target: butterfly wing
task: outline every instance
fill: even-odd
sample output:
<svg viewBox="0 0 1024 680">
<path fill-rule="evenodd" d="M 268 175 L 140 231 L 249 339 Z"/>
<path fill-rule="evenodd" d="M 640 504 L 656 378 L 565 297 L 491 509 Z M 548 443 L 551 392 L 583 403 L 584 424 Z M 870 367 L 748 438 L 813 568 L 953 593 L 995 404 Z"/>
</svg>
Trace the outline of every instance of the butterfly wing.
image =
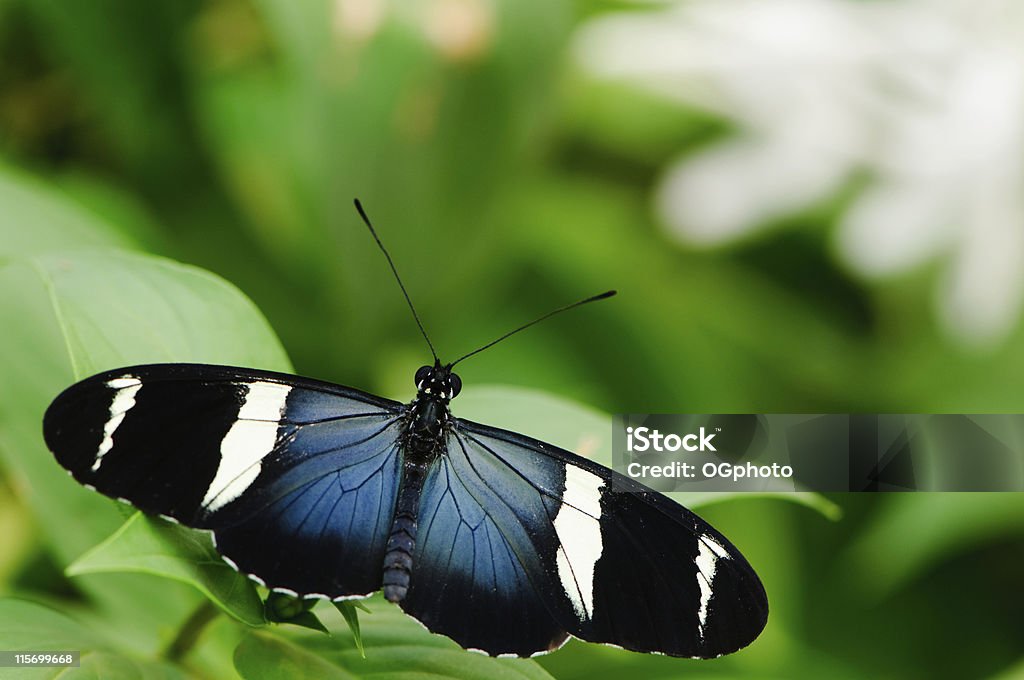
<svg viewBox="0 0 1024 680">
<path fill-rule="evenodd" d="M 548 602 L 559 594 L 544 575 L 545 566 L 535 547 L 535 533 L 548 527 L 547 514 L 555 509 L 553 500 L 539 497 L 512 472 L 493 458 L 480 456 L 466 445 L 466 439 L 455 434 L 447 435 L 447 454 L 436 461 L 425 478 L 420 504 L 418 530 L 408 593 L 400 604 L 405 611 L 422 622 L 431 631 L 447 635 L 466 648 L 482 650 L 492 655 L 510 654 L 522 656 L 558 648 L 568 636 L 565 628 L 550 614 Z"/>
<path fill-rule="evenodd" d="M 244 572 L 255 576 L 270 586 L 299 593 L 339 597 L 368 594 L 379 588 L 387 534 L 393 517 L 402 460 L 399 442 L 403 405 L 340 386 L 277 373 L 229 367 L 183 364 L 126 367 L 94 376 L 68 388 L 51 404 L 44 418 L 44 437 L 57 459 L 80 482 L 150 513 L 168 516 L 188 526 L 212 530 L 220 552 Z"/>
<path fill-rule="evenodd" d="M 528 437 L 459 419 L 448 440 L 448 454 L 426 479 L 421 506 L 421 525 L 409 594 L 402 607 L 435 631 L 492 654 L 511 653 L 522 655 L 554 648 L 569 634 L 588 641 L 613 644 L 631 650 L 701 658 L 714 657 L 741 649 L 757 637 L 767 621 L 767 598 L 758 577 L 737 549 L 716 530 L 682 506 L 600 465 Z"/>
</svg>

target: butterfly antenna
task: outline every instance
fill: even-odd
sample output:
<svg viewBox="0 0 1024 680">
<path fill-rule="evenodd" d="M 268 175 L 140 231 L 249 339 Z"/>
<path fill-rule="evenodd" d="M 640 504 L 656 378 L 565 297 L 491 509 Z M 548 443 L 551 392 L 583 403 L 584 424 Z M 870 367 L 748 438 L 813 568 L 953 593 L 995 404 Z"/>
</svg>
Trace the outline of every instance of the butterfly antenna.
<svg viewBox="0 0 1024 680">
<path fill-rule="evenodd" d="M 546 319 L 555 315 L 583 305 L 589 303 L 609 298 L 617 294 L 616 290 L 611 290 L 600 294 L 575 302 L 554 310 L 505 334 L 491 342 L 461 357 L 449 365 L 452 366 L 464 360 L 489 348 L 513 335 L 530 327 Z"/>
<path fill-rule="evenodd" d="M 389 265 L 411 311 L 422 335 L 426 341 L 436 363 L 440 363 L 438 357 L 407 291 L 399 275 L 392 259 L 382 242 L 358 199 L 354 199 L 356 209 L 372 235 L 376 243 L 386 258 Z"/>
</svg>

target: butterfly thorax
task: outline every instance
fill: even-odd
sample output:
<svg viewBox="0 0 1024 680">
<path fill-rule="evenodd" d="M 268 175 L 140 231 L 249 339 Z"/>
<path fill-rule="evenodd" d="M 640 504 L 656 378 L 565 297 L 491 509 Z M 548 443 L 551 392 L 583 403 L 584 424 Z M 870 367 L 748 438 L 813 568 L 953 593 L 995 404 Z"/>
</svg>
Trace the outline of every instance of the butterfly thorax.
<svg viewBox="0 0 1024 680">
<path fill-rule="evenodd" d="M 383 587 L 385 598 L 395 603 L 401 601 L 408 591 L 412 572 L 421 492 L 429 468 L 445 449 L 445 440 L 450 423 L 449 401 L 461 390 L 461 379 L 451 371 L 451 366 L 423 366 L 416 374 L 417 396 L 408 406 L 401 440 L 403 457 L 402 476 L 397 498 L 395 517 L 388 540 L 383 567 Z"/>
<path fill-rule="evenodd" d="M 406 455 L 430 455 L 438 449 L 449 421 L 450 415 L 447 403 L 441 400 L 420 396 L 409 405 L 408 417 L 405 435 L 407 444 L 406 449 Z"/>
</svg>

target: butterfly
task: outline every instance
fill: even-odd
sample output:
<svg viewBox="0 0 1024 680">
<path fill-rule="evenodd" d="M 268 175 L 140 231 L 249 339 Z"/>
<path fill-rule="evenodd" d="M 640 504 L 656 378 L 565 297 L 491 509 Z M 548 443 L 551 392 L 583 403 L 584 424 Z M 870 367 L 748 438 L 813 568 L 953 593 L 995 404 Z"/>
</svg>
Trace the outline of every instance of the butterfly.
<svg viewBox="0 0 1024 680">
<path fill-rule="evenodd" d="M 450 364 L 439 361 L 388 253 L 357 200 L 356 207 L 386 257 L 435 359 L 415 373 L 416 396 L 405 404 L 332 383 L 262 370 L 199 364 L 152 364 L 108 370 L 70 386 L 51 403 L 44 417 L 44 438 L 57 460 L 80 483 L 154 514 L 212 533 L 218 551 L 231 566 L 274 591 L 298 597 L 339 600 L 364 597 L 378 591 L 433 632 L 446 635 L 465 648 L 496 655 L 530 656 L 558 649 L 570 636 L 636 651 L 707 659 L 740 650 L 760 635 L 769 615 L 766 593 L 755 571 L 732 543 L 702 519 L 676 502 L 586 458 L 524 435 L 455 417 L 450 406 L 463 386 L 454 364 L 537 322 L 529 323 Z M 556 310 L 536 320 L 614 294 L 609 292 Z"/>
</svg>

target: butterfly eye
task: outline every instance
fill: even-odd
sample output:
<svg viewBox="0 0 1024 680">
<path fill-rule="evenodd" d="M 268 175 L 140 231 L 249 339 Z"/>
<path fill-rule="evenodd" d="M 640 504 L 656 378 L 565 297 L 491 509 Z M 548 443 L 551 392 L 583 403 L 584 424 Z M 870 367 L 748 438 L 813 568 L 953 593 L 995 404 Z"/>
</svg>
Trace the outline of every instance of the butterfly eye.
<svg viewBox="0 0 1024 680">
<path fill-rule="evenodd" d="M 414 380 L 416 386 L 419 387 L 419 385 L 427 379 L 431 372 L 431 367 L 426 365 L 419 368 L 416 373 Z"/>
<path fill-rule="evenodd" d="M 460 377 L 455 373 L 450 374 L 451 386 L 451 398 L 453 398 L 459 394 L 462 388 L 462 382 Z"/>
</svg>

